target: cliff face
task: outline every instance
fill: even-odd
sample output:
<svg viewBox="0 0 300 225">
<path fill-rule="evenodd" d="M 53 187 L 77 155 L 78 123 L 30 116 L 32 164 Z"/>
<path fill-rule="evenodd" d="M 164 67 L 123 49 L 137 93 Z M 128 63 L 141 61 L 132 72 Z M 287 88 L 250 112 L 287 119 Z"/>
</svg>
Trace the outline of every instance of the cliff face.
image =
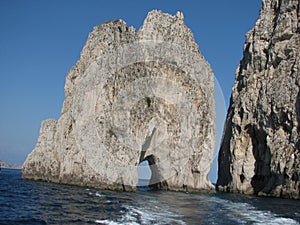
<svg viewBox="0 0 300 225">
<path fill-rule="evenodd" d="M 158 188 L 189 191 L 212 190 L 213 187 L 207 177 L 213 159 L 215 136 L 215 121 L 213 91 L 214 83 L 213 74 L 209 66 L 200 53 L 190 30 L 185 26 L 182 13 L 178 13 L 174 16 L 157 11 L 152 11 L 148 15 L 139 31 L 127 26 L 125 22 L 120 20 L 107 22 L 94 28 L 90 34 L 81 54 L 80 59 L 67 75 L 65 87 L 65 97 L 62 113 L 58 121 L 48 120 L 43 122 L 35 149 L 29 154 L 23 167 L 23 178 L 44 180 L 61 183 L 92 186 L 109 189 L 135 190 L 138 180 L 137 167 L 140 162 L 148 160 L 152 171 L 151 184 Z"/>
<path fill-rule="evenodd" d="M 246 193 L 255 193 L 262 195 L 300 199 L 300 143 L 299 139 L 300 125 L 300 94 L 299 90 L 300 82 L 299 67 L 300 49 L 299 22 L 300 24 L 299 0 L 263 0 L 260 15 L 253 29 L 247 33 L 244 48 L 244 56 L 237 69 L 235 83 L 233 87 L 230 105 L 228 112 L 222 144 L 219 154 L 219 169 L 217 186 L 219 190 Z"/>
</svg>

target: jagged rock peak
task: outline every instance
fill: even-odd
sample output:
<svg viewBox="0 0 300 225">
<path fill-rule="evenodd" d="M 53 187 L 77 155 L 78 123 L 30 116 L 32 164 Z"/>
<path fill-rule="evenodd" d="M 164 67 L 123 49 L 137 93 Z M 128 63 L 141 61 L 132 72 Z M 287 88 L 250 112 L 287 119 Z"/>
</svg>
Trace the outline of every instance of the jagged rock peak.
<svg viewBox="0 0 300 225">
<path fill-rule="evenodd" d="M 231 101 L 228 111 L 224 134 L 219 155 L 219 172 L 217 185 L 219 190 L 273 196 L 300 199 L 300 144 L 299 140 L 300 124 L 300 94 L 299 90 L 300 44 L 299 27 L 300 21 L 299 0 L 263 0 L 259 17 L 253 29 L 247 33 L 244 48 L 244 56 L 237 69 L 235 82 L 232 91 Z"/>
<path fill-rule="evenodd" d="M 213 72 L 199 51 L 191 31 L 184 23 L 183 15 L 179 12 L 174 16 L 154 10 L 150 12 L 138 32 L 121 20 L 109 21 L 94 28 L 84 46 L 78 61 L 67 75 L 65 87 L 65 98 L 61 116 L 58 121 L 48 120 L 43 122 L 35 149 L 29 154 L 23 167 L 23 177 L 29 179 L 38 179 L 61 183 L 83 185 L 116 190 L 135 190 L 138 183 L 137 166 L 143 161 L 148 160 L 152 172 L 151 185 L 162 189 L 192 191 L 212 191 L 214 187 L 207 177 L 213 160 L 215 139 L 214 82 Z"/>
<path fill-rule="evenodd" d="M 184 17 L 182 12 L 177 12 L 175 16 L 156 10 L 152 10 L 154 11 L 149 12 L 143 24 L 138 33 L 139 37 L 144 40 L 148 40 L 165 41 L 175 43 L 191 51 L 198 52 L 199 48 L 194 39 L 193 33 L 184 23 Z"/>
</svg>

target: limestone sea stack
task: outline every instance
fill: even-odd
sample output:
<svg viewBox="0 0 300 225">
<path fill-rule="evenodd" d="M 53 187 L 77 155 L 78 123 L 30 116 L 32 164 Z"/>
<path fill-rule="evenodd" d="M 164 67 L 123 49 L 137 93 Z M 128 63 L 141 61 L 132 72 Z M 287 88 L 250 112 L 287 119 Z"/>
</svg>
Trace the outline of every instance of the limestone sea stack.
<svg viewBox="0 0 300 225">
<path fill-rule="evenodd" d="M 78 61 L 67 75 L 65 87 L 65 99 L 59 120 L 43 120 L 37 144 L 34 149 L 28 156 L 23 167 L 23 178 L 69 184 L 97 187 L 105 189 L 135 191 L 138 183 L 138 164 L 145 160 L 149 162 L 152 173 L 150 185 L 160 189 L 191 191 L 210 191 L 215 189 L 207 177 L 213 160 L 215 139 L 214 76 L 209 65 L 200 53 L 191 31 L 184 23 L 183 14 L 179 12 L 174 16 L 154 10 L 150 12 L 138 32 L 132 27 L 128 27 L 123 20 L 110 21 L 95 27 L 89 36 Z"/>
<path fill-rule="evenodd" d="M 300 84 L 299 65 L 300 51 L 300 38 L 299 33 L 300 29 L 299 0 L 263 0 L 260 15 L 253 29 L 247 33 L 244 48 L 244 56 L 238 67 L 234 84 L 221 147 L 219 154 L 219 168 L 217 186 L 218 190 L 279 197 L 300 199 L 300 143 L 299 139 L 300 123 L 300 94 L 299 90 Z"/>
</svg>

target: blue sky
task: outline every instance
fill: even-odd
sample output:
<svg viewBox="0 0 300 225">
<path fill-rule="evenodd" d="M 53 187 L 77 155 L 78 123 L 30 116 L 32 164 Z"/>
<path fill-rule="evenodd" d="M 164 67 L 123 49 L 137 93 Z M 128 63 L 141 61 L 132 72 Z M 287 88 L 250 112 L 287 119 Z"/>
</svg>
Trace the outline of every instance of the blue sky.
<svg viewBox="0 0 300 225">
<path fill-rule="evenodd" d="M 94 26 L 109 20 L 121 18 L 129 25 L 139 29 L 149 10 L 158 9 L 168 13 L 174 14 L 178 11 L 183 11 L 185 18 L 185 22 L 191 29 L 203 55 L 209 62 L 222 89 L 227 108 L 229 100 L 237 66 L 242 57 L 243 46 L 246 32 L 252 28 L 258 16 L 262 0 L 233 0 L 229 1 L 219 0 L 208 1 L 196 0 L 111 0 L 107 1 L 97 0 L 53 0 L 49 1 L 41 0 L 0 0 L 0 26 L 1 30 L 0 43 L 0 159 L 12 163 L 22 163 L 29 152 L 33 149 L 38 137 L 41 121 L 48 118 L 58 119 L 64 98 L 64 86 L 66 74 L 79 58 L 80 52 L 88 36 Z"/>
</svg>

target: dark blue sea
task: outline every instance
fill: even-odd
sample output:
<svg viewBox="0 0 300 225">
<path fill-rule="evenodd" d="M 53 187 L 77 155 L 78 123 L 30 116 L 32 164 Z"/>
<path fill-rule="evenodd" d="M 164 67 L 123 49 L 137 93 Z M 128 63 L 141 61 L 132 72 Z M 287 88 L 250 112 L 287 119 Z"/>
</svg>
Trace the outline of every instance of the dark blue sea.
<svg viewBox="0 0 300 225">
<path fill-rule="evenodd" d="M 194 194 L 163 191 L 154 191 L 143 189 L 136 193 L 116 192 L 80 187 L 22 180 L 20 170 L 1 169 L 0 174 L 0 224 L 128 224 L 132 225 L 137 224 L 253 224 L 300 224 L 300 201 L 270 198 L 264 198 L 235 194 L 220 193 L 212 194 Z"/>
</svg>

